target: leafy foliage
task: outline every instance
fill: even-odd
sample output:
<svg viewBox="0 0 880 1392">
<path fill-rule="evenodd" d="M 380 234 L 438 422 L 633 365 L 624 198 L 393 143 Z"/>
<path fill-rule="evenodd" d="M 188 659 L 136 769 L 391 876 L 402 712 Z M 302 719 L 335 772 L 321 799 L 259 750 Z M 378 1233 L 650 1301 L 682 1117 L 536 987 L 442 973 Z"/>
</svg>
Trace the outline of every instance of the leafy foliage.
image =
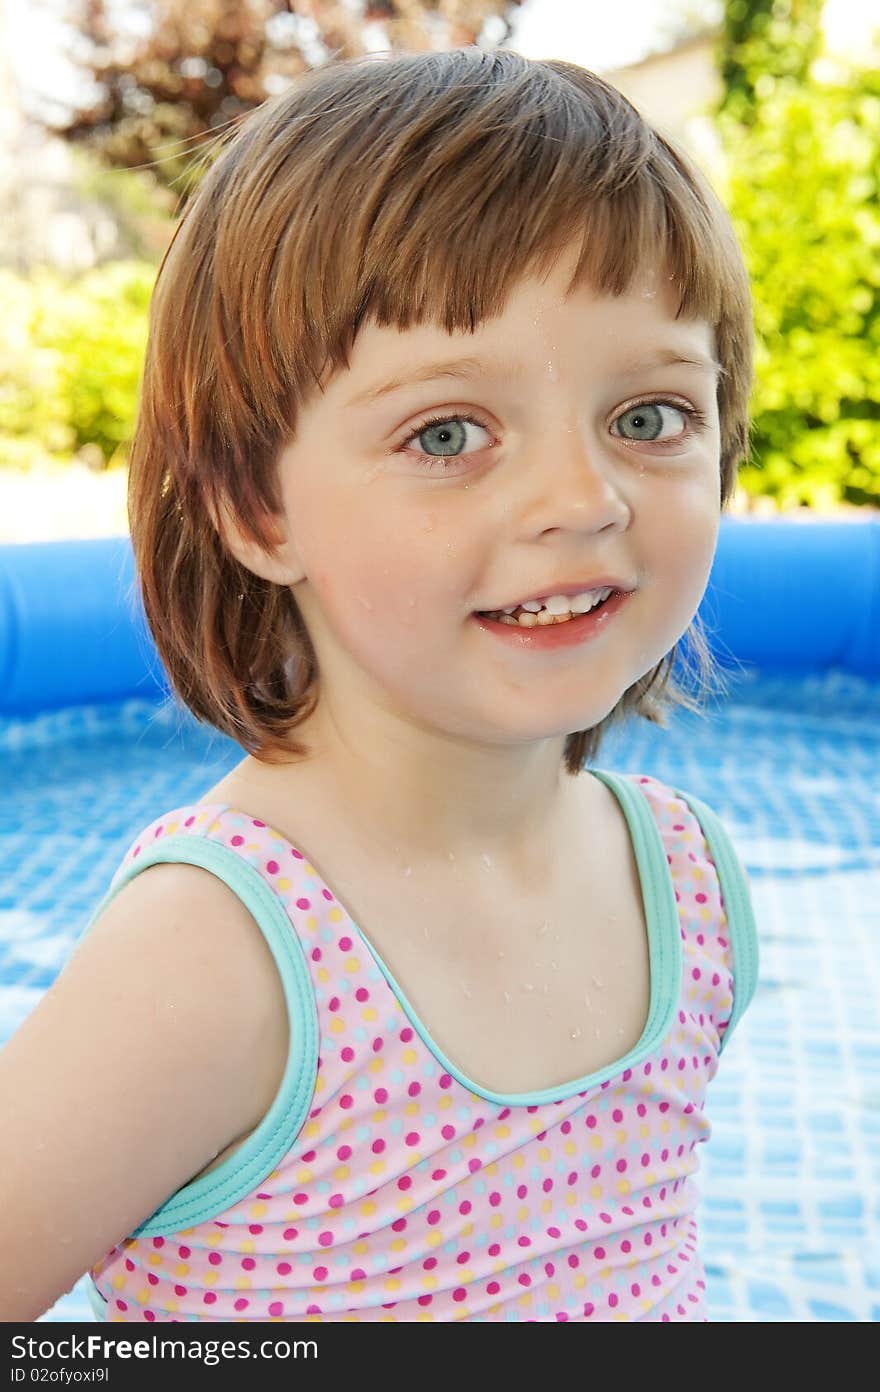
<svg viewBox="0 0 880 1392">
<path fill-rule="evenodd" d="M 510 37 L 512 16 L 523 0 L 340 0 L 167 0 L 138 0 L 146 31 L 136 41 L 120 22 L 118 10 L 106 0 L 73 0 L 71 11 L 77 42 L 70 55 L 96 94 L 91 104 L 64 115 L 52 127 L 69 141 L 85 143 L 113 167 L 150 167 L 159 181 L 178 190 L 184 201 L 200 178 L 218 135 L 304 71 L 330 60 L 362 56 L 373 48 L 410 52 L 480 43 L 492 47 Z"/>
<path fill-rule="evenodd" d="M 147 333 L 147 308 L 157 269 L 149 263 L 115 261 L 68 281 L 49 268 L 38 268 L 27 279 L 7 270 L 0 271 L 0 462 L 24 467 L 47 454 L 66 455 L 89 443 L 98 446 L 105 458 L 122 460 L 132 433 Z"/>
</svg>

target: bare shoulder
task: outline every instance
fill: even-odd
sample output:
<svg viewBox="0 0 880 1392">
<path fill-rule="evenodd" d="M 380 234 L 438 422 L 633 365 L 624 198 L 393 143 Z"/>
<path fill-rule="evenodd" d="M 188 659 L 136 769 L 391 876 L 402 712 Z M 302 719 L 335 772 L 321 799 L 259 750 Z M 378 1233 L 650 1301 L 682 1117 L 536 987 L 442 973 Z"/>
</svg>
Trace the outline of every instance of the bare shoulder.
<svg viewBox="0 0 880 1392">
<path fill-rule="evenodd" d="M 10 1280 L 0 1273 L 0 1319 L 32 1319 L 39 1315 L 89 1267 L 263 1116 L 279 1087 L 288 1045 L 286 1007 L 278 971 L 257 924 L 229 888 L 206 870 L 181 863 L 148 866 L 116 894 L 77 946 L 64 968 L 0 1055 L 0 1245 Z"/>
</svg>

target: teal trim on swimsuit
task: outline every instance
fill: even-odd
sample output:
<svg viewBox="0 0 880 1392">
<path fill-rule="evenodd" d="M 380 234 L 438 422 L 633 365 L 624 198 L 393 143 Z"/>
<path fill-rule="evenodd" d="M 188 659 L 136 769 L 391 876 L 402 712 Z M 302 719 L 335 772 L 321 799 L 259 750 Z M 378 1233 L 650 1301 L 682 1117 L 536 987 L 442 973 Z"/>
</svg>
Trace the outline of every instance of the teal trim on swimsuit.
<svg viewBox="0 0 880 1392">
<path fill-rule="evenodd" d="M 256 870 L 228 848 L 195 836 L 171 835 L 129 867 L 93 915 L 90 927 L 121 887 L 148 865 L 170 861 L 200 865 L 220 877 L 248 908 L 266 938 L 281 973 L 290 1017 L 290 1053 L 279 1093 L 264 1120 L 238 1150 L 212 1172 L 178 1191 L 134 1232 L 133 1236 L 166 1236 L 211 1219 L 248 1195 L 274 1168 L 294 1142 L 307 1115 L 316 1076 L 319 1041 L 315 997 L 303 950 L 283 907 Z M 568 1098 L 637 1065 L 656 1049 L 673 1023 L 681 992 L 682 960 L 678 911 L 664 843 L 645 793 L 624 775 L 593 769 L 588 772 L 607 785 L 619 801 L 629 828 L 640 881 L 648 938 L 651 988 L 649 1013 L 642 1036 L 628 1054 L 572 1082 L 534 1092 L 503 1094 L 482 1087 L 462 1073 L 435 1043 L 391 973 L 357 924 L 353 925 L 418 1034 L 437 1061 L 468 1090 L 490 1101 L 506 1105 L 536 1105 Z M 684 793 L 675 792 L 691 807 L 701 824 L 717 868 L 726 907 L 736 969 L 735 1005 L 721 1048 L 752 997 L 757 975 L 757 939 L 745 880 L 724 828 L 706 805 Z M 103 1299 L 89 1287 L 89 1297 L 98 1318 L 105 1318 Z"/>
<path fill-rule="evenodd" d="M 361 931 L 361 936 L 421 1039 L 446 1071 L 471 1092 L 490 1101 L 512 1106 L 540 1104 L 564 1099 L 598 1085 L 627 1068 L 634 1067 L 656 1048 L 672 1024 L 680 995 L 682 964 L 678 914 L 664 844 L 645 795 L 621 775 L 589 770 L 616 794 L 629 826 L 639 874 L 648 935 L 651 984 L 649 1013 L 642 1036 L 630 1052 L 595 1072 L 566 1083 L 538 1091 L 508 1094 L 492 1091 L 472 1081 L 448 1059 L 429 1034 L 393 976 Z"/>
<path fill-rule="evenodd" d="M 734 966 L 734 1007 L 719 1046 L 719 1054 L 723 1052 L 737 1024 L 753 997 L 759 974 L 759 952 L 757 931 L 746 876 L 726 829 L 712 809 L 702 801 L 676 789 L 676 796 L 687 803 L 700 823 L 717 871 L 726 911 Z"/>
<path fill-rule="evenodd" d="M 103 900 L 86 927 L 86 933 L 122 887 L 149 866 L 159 863 L 187 863 L 206 869 L 228 885 L 254 917 L 268 943 L 280 973 L 288 1009 L 291 1047 L 279 1090 L 268 1112 L 244 1144 L 213 1170 L 180 1189 L 130 1234 L 135 1237 L 167 1236 L 209 1220 L 242 1199 L 271 1173 L 293 1144 L 308 1113 L 317 1073 L 318 1021 L 311 979 L 301 944 L 281 903 L 254 867 L 229 848 L 200 835 L 171 835 L 129 864 Z"/>
</svg>

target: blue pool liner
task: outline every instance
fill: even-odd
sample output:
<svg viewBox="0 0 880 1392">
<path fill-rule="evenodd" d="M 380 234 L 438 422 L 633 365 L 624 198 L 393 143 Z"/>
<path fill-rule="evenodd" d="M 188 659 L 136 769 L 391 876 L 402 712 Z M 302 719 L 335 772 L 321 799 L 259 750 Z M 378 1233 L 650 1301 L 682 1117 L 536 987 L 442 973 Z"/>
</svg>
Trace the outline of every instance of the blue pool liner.
<svg viewBox="0 0 880 1392">
<path fill-rule="evenodd" d="M 803 676 L 835 669 L 865 677 L 880 676 L 880 520 L 834 523 L 723 517 L 711 575 L 699 611 L 713 655 L 722 669 L 745 663 L 765 672 Z M 130 540 L 127 536 L 99 540 L 0 545 L 0 715 L 19 715 L 84 703 L 115 702 L 137 697 L 159 700 L 169 694 L 168 682 L 146 624 L 138 592 Z"/>
</svg>

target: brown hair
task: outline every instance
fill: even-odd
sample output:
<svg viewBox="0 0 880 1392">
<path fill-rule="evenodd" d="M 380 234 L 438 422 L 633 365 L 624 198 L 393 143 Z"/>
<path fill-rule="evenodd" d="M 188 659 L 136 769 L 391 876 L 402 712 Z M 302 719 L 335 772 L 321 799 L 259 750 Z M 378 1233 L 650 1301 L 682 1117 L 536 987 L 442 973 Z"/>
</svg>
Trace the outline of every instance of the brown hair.
<svg viewBox="0 0 880 1392">
<path fill-rule="evenodd" d="M 622 294 L 639 268 L 663 252 L 679 301 L 678 316 L 705 318 L 714 327 L 719 376 L 720 504 L 726 506 L 748 445 L 753 339 L 749 280 L 728 215 L 690 158 L 651 127 L 613 85 L 570 63 L 469 49 L 338 62 L 306 75 L 247 117 L 211 166 L 185 209 L 160 268 L 150 307 L 150 331 L 129 475 L 129 522 L 146 617 L 173 688 L 190 710 L 268 763 L 309 752 L 289 735 L 317 704 L 319 675 L 314 650 L 291 590 L 254 575 L 231 555 L 212 520 L 225 512 L 246 536 L 272 549 L 272 515 L 281 513 L 276 462 L 295 432 L 298 410 L 333 370 L 346 367 L 357 332 L 366 319 L 401 328 L 431 320 L 450 332 L 471 330 L 502 309 L 509 290 L 526 272 L 546 270 L 575 238 L 583 245 L 572 285 L 586 281 L 598 292 Z M 595 728 L 567 736 L 564 759 L 570 774 L 595 757 L 605 730 L 632 713 L 665 726 L 664 706 L 701 709 L 671 676 L 677 647 L 625 692 L 616 708 Z M 717 672 L 696 618 L 686 635 L 697 657 L 700 695 Z"/>
</svg>

